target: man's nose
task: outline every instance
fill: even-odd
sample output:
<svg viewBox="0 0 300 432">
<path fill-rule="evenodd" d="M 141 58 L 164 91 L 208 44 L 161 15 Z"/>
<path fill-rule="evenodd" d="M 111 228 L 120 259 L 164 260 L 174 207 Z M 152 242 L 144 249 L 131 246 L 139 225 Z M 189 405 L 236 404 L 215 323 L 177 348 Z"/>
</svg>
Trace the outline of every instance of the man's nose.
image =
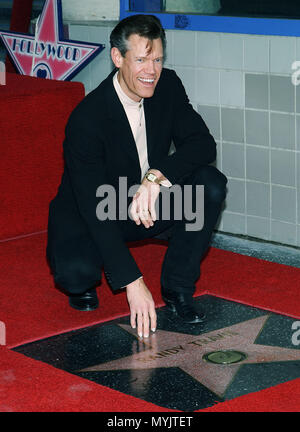
<svg viewBox="0 0 300 432">
<path fill-rule="evenodd" d="M 146 65 L 146 72 L 150 74 L 154 74 L 155 72 L 155 65 L 154 61 L 150 60 L 149 60 Z"/>
</svg>

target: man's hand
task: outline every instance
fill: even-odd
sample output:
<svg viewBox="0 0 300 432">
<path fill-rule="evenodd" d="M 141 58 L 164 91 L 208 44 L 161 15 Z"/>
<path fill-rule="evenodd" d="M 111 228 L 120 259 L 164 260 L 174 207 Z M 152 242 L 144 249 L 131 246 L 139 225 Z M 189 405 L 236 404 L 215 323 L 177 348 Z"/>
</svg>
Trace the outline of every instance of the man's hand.
<svg viewBox="0 0 300 432">
<path fill-rule="evenodd" d="M 155 305 L 151 294 L 144 282 L 142 277 L 141 278 L 129 284 L 126 289 L 127 293 L 127 297 L 130 309 L 131 314 L 130 321 L 132 328 L 137 328 L 137 332 L 140 337 L 149 337 L 150 330 L 154 332 L 156 329 L 157 322 L 157 318 L 155 309 Z"/>
<path fill-rule="evenodd" d="M 133 199 L 130 210 L 131 216 L 137 225 L 143 224 L 147 228 L 153 225 L 156 219 L 155 203 L 160 191 L 160 187 L 158 184 L 152 183 L 147 180 L 144 180 L 137 191 L 133 197 Z"/>
<path fill-rule="evenodd" d="M 133 219 L 137 225 L 143 224 L 147 228 L 153 225 L 156 220 L 155 204 L 160 191 L 160 185 L 152 182 L 151 182 L 144 178 L 139 188 L 133 197 L 130 212 Z M 154 173 L 157 177 L 159 181 L 166 180 L 166 179 L 160 171 L 155 169 L 151 169 L 150 172 Z"/>
</svg>

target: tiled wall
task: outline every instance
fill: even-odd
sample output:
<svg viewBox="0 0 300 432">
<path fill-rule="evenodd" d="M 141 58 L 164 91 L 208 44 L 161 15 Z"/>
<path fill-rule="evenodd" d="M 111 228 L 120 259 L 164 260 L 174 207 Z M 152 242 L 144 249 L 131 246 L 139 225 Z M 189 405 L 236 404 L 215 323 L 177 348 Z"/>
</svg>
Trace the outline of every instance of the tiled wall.
<svg viewBox="0 0 300 432">
<path fill-rule="evenodd" d="M 228 194 L 224 211 L 218 227 L 220 231 L 241 234 L 300 247 L 300 86 L 295 86 L 292 82 L 292 63 L 300 58 L 300 38 L 291 37 L 263 36 L 170 30 L 167 34 L 168 44 L 166 66 L 175 69 L 182 80 L 193 106 L 202 115 L 218 144 L 218 154 L 216 165 L 229 177 Z M 109 55 L 109 35 L 115 23 L 109 23 L 104 27 L 70 26 L 70 36 L 75 39 L 106 43 L 108 48 L 74 79 L 84 81 L 88 92 L 107 76 L 112 67 Z"/>
<path fill-rule="evenodd" d="M 165 11 L 173 11 L 187 13 L 207 13 L 205 14 L 213 13 L 217 13 L 220 8 L 220 0 L 165 0 Z"/>
<path fill-rule="evenodd" d="M 109 37 L 112 30 L 117 23 L 118 22 L 103 22 L 103 24 L 98 26 L 88 25 L 69 25 L 68 30 L 70 39 L 96 43 L 100 43 L 105 45 L 105 49 L 90 63 L 77 75 L 74 77 L 73 81 L 80 81 L 84 83 L 87 94 L 101 83 L 100 82 L 106 78 L 113 68 L 110 56 L 110 50 Z"/>
<path fill-rule="evenodd" d="M 105 20 L 117 20 L 120 14 L 120 4 L 119 0 L 77 0 L 62 0 L 62 9 L 64 20 L 69 21 L 79 21 L 90 20 L 94 21 Z"/>
</svg>

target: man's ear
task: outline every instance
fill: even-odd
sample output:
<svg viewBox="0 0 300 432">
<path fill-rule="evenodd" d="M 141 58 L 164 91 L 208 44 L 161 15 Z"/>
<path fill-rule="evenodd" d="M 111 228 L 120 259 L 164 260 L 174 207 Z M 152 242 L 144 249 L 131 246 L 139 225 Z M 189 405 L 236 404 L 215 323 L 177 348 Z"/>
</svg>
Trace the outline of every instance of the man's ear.
<svg viewBox="0 0 300 432">
<path fill-rule="evenodd" d="M 122 66 L 123 60 L 123 55 L 122 57 L 121 53 L 118 48 L 114 47 L 111 50 L 111 57 L 114 64 L 117 68 L 120 68 Z"/>
</svg>

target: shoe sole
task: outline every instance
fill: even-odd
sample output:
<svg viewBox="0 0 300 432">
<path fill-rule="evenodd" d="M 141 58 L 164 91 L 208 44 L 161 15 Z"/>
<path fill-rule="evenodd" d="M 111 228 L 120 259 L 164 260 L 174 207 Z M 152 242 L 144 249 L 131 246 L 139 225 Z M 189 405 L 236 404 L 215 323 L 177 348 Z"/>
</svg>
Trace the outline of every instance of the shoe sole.
<svg viewBox="0 0 300 432">
<path fill-rule="evenodd" d="M 72 305 L 70 301 L 69 300 L 69 305 L 74 309 L 81 311 L 92 311 L 97 309 L 99 305 L 99 304 L 93 306 L 89 306 L 84 308 L 80 308 L 80 307 L 73 304 Z"/>
</svg>

